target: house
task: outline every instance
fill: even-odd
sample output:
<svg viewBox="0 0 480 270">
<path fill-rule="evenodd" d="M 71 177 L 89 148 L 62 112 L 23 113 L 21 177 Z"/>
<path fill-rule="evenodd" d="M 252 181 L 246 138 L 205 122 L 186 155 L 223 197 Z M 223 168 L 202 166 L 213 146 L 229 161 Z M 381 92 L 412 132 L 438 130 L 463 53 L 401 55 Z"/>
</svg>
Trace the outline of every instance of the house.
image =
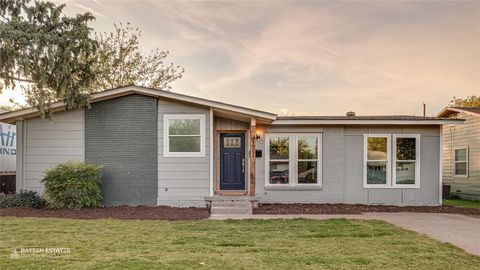
<svg viewBox="0 0 480 270">
<path fill-rule="evenodd" d="M 473 199 L 480 200 L 480 107 L 474 108 L 447 107 L 438 114 L 439 118 L 460 119 L 465 119 L 464 125 L 444 125 L 442 130 L 443 142 L 443 179 L 444 183 L 450 185 L 452 192 L 456 192 L 462 197 Z"/>
<path fill-rule="evenodd" d="M 353 112 L 345 116 L 302 116 L 280 117 L 275 114 L 195 97 L 135 86 L 127 86 L 93 94 L 91 107 L 68 111 L 62 102 L 52 104 L 55 111 L 53 121 L 39 119 L 37 110 L 30 108 L 0 115 L 0 121 L 17 124 L 17 188 L 43 192 L 41 180 L 47 168 L 69 161 L 86 161 L 104 165 L 102 193 L 105 205 L 147 205 L 194 206 L 205 207 L 207 201 L 223 196 L 242 195 L 262 203 L 332 203 L 410 205 L 441 205 L 441 124 L 462 124 L 461 119 L 406 116 L 354 116 Z"/>
</svg>

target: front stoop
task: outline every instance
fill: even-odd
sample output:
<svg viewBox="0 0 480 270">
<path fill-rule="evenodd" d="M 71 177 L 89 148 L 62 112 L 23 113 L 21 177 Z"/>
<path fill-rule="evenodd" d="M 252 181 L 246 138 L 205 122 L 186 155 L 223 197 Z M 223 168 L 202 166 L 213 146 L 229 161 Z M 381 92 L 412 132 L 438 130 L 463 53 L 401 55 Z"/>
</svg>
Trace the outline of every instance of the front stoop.
<svg viewBox="0 0 480 270">
<path fill-rule="evenodd" d="M 214 196 L 205 199 L 210 202 L 210 212 L 213 217 L 231 216 L 242 215 L 240 216 L 253 215 L 252 207 L 257 205 L 257 199 L 253 197 L 245 196 Z"/>
</svg>

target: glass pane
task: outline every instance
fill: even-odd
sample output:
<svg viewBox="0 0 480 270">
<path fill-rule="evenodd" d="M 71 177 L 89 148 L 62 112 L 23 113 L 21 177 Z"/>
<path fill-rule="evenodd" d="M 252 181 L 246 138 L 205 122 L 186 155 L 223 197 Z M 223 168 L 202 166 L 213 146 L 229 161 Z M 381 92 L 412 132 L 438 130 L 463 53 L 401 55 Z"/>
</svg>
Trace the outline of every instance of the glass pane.
<svg viewBox="0 0 480 270">
<path fill-rule="evenodd" d="M 241 148 L 241 138 L 239 137 L 224 137 L 224 141 L 223 144 L 224 148 Z"/>
<path fill-rule="evenodd" d="M 466 151 L 466 149 L 458 149 L 456 150 L 455 151 L 455 161 L 466 161 L 467 156 Z"/>
<path fill-rule="evenodd" d="M 415 166 L 416 166 L 415 162 L 397 162 L 396 167 L 396 184 L 414 185 L 415 183 Z"/>
<path fill-rule="evenodd" d="M 455 175 L 466 175 L 467 173 L 467 163 L 465 162 L 457 162 L 459 163 L 455 163 Z"/>
<path fill-rule="evenodd" d="M 289 162 L 285 162 L 281 161 L 283 162 L 270 162 L 270 171 L 269 175 L 270 175 L 269 183 L 272 184 L 288 184 L 289 182 Z"/>
<path fill-rule="evenodd" d="M 317 159 L 317 137 L 298 137 L 298 159 Z"/>
<path fill-rule="evenodd" d="M 416 138 L 397 138 L 396 141 L 396 145 L 397 151 L 396 156 L 397 154 L 397 160 L 416 160 Z"/>
<path fill-rule="evenodd" d="M 386 160 L 385 162 L 381 161 L 383 162 L 367 162 L 367 184 L 386 184 L 386 180 L 387 179 L 386 170 L 387 164 Z"/>
<path fill-rule="evenodd" d="M 298 163 L 298 183 L 301 184 L 313 184 L 317 183 L 317 161 L 301 161 L 299 162 Z"/>
<path fill-rule="evenodd" d="M 200 135 L 200 119 L 170 119 L 169 122 L 169 135 Z"/>
<path fill-rule="evenodd" d="M 170 135 L 169 140 L 169 151 L 172 152 L 200 152 L 200 136 L 195 136 L 175 137 L 171 137 Z"/>
<path fill-rule="evenodd" d="M 368 160 L 387 160 L 387 138 L 381 137 L 369 137 L 368 140 L 368 154 L 367 156 Z"/>
<path fill-rule="evenodd" d="M 270 138 L 270 159 L 289 159 L 289 138 L 287 137 L 274 137 Z"/>
</svg>

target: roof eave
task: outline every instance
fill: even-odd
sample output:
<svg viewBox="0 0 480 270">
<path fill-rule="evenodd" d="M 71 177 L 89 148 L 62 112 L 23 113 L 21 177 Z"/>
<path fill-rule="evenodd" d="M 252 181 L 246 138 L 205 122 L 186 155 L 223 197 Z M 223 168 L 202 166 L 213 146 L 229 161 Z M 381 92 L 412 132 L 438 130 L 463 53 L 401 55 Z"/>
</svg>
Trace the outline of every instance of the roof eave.
<svg viewBox="0 0 480 270">
<path fill-rule="evenodd" d="M 433 125 L 456 124 L 463 124 L 464 120 L 462 119 L 440 119 L 438 120 L 277 120 L 273 121 L 272 125 Z"/>
<path fill-rule="evenodd" d="M 461 109 L 459 108 L 449 107 L 445 107 L 442 111 L 438 113 L 436 117 L 440 117 L 439 118 L 443 117 L 447 117 L 450 113 L 454 112 L 459 113 L 463 113 L 474 116 L 480 117 L 480 114 L 466 110 Z"/>
<path fill-rule="evenodd" d="M 163 98 L 190 103 L 239 113 L 253 117 L 262 119 L 268 122 L 274 121 L 277 116 L 276 114 L 224 103 L 176 93 L 136 86 L 126 86 L 97 93 L 91 95 L 92 99 L 92 103 L 123 96 L 137 93 L 158 98 Z M 35 108 L 28 108 L 26 109 L 0 114 L 0 121 L 9 123 L 27 118 L 38 116 L 38 110 Z M 50 105 L 53 111 L 60 111 L 65 109 L 65 104 L 62 102 L 56 102 Z"/>
</svg>

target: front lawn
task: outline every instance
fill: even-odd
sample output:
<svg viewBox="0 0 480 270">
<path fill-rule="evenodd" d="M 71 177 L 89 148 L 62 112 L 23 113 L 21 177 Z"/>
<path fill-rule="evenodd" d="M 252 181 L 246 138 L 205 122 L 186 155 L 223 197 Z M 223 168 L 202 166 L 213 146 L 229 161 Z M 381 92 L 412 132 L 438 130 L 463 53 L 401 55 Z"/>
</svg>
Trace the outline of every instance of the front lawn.
<svg viewBox="0 0 480 270">
<path fill-rule="evenodd" d="M 470 255 L 449 244 L 441 243 L 413 232 L 404 230 L 381 221 L 350 220 L 340 219 L 322 221 L 301 219 L 293 220 L 221 220 L 183 221 L 83 220 L 64 219 L 1 217 L 0 222 L 0 269 L 17 269 L 21 268 L 50 269 L 64 268 L 73 269 L 100 269 L 107 268 L 130 269 L 163 269 L 167 268 L 184 269 L 196 268 L 203 269 L 267 269 L 295 269 L 304 268 L 363 269 L 367 268 L 388 269 L 477 269 L 480 264 L 480 257 Z M 71 253 L 50 258 L 39 255 L 21 253 L 21 248 L 69 248 Z"/>
<path fill-rule="evenodd" d="M 444 205 L 455 206 L 463 207 L 465 208 L 469 208 L 480 209 L 480 201 L 467 200 L 461 199 L 444 199 L 443 202 Z"/>
</svg>

